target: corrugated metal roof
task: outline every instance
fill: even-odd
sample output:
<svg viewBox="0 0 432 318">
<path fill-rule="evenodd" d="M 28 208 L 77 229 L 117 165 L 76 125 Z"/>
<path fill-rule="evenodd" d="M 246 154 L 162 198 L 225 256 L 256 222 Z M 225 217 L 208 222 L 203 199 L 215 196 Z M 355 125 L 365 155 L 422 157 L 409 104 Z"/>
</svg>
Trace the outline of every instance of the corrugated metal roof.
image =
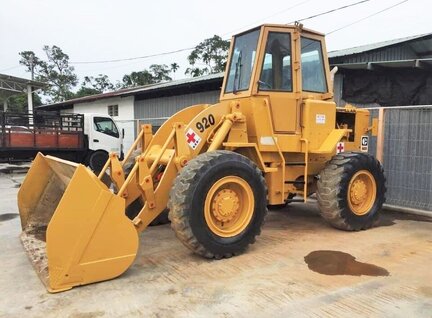
<svg viewBox="0 0 432 318">
<path fill-rule="evenodd" d="M 207 81 L 223 78 L 224 73 L 216 73 L 203 76 L 183 79 L 160 83 L 130 88 L 127 88 L 105 93 L 92 95 L 78 98 L 72 99 L 66 101 L 49 104 L 40 106 L 37 108 L 45 108 L 43 107 L 51 108 L 54 106 L 64 106 L 86 102 L 102 99 L 116 97 L 128 96 L 150 91 L 157 90 L 165 88 L 170 88 L 197 83 L 201 83 Z"/>
<path fill-rule="evenodd" d="M 21 84 L 30 85 L 35 88 L 42 88 L 48 85 L 47 83 L 39 82 L 40 81 L 31 80 L 24 78 L 17 77 L 9 75 L 4 74 L 0 74 L 0 79 L 18 83 Z"/>
<path fill-rule="evenodd" d="M 365 69 L 372 70 L 376 67 L 387 68 L 422 68 L 423 66 L 432 67 L 432 58 L 428 58 L 426 59 L 417 59 L 401 60 L 387 61 L 367 62 L 351 63 L 331 64 L 332 66 L 336 66 L 341 69 L 349 69 L 354 70 Z"/>
<path fill-rule="evenodd" d="M 423 34 L 391 40 L 364 45 L 351 48 L 333 51 L 329 52 L 328 55 L 329 58 L 332 58 L 344 56 L 356 54 L 378 49 L 389 46 L 395 45 L 401 43 L 419 39 L 428 36 L 432 36 L 432 33 Z"/>
<path fill-rule="evenodd" d="M 189 78 L 178 80 L 161 83 L 150 85 L 144 86 L 128 92 L 127 95 L 133 95 L 139 93 L 163 88 L 172 87 L 190 84 L 198 82 L 204 82 L 209 80 L 223 78 L 224 74 L 223 72 L 219 73 L 211 74 L 207 75 L 198 77 Z"/>
</svg>

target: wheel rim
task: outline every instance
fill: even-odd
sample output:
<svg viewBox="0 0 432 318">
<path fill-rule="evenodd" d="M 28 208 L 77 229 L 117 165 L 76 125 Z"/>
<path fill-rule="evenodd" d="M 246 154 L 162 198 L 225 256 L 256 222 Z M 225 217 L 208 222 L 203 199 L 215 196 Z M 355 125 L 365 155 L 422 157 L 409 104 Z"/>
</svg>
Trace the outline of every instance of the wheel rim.
<svg viewBox="0 0 432 318">
<path fill-rule="evenodd" d="M 210 230 L 215 234 L 222 237 L 232 237 L 237 235 L 243 231 L 249 224 L 253 214 L 254 208 L 254 197 L 252 189 L 248 183 L 240 177 L 234 176 L 229 176 L 221 179 L 214 183 L 207 194 L 205 201 L 204 213 L 206 222 Z"/>
<path fill-rule="evenodd" d="M 365 170 L 360 170 L 353 176 L 349 184 L 348 191 L 348 203 L 351 210 L 354 214 L 361 216 L 367 214 L 372 207 L 375 201 L 376 197 L 376 182 L 374 177 L 369 171 Z"/>
</svg>

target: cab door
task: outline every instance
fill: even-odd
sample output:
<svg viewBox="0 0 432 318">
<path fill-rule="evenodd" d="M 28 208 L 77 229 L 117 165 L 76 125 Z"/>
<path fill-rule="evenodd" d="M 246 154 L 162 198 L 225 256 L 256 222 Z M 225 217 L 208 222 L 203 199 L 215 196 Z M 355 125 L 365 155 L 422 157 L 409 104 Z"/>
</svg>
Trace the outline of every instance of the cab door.
<svg viewBox="0 0 432 318">
<path fill-rule="evenodd" d="M 264 38 L 266 44 L 262 55 L 261 70 L 259 76 L 257 95 L 268 95 L 270 100 L 273 126 L 276 133 L 294 133 L 298 130 L 300 105 L 300 94 L 295 94 L 297 84 L 293 79 L 294 70 L 293 63 L 293 33 L 284 28 L 268 28 Z"/>
</svg>

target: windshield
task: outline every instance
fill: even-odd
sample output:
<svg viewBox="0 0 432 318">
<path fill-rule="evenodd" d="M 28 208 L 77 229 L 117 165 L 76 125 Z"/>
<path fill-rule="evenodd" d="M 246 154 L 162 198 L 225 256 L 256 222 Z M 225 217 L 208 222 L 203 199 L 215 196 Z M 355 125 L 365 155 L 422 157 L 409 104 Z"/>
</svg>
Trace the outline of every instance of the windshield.
<svg viewBox="0 0 432 318">
<path fill-rule="evenodd" d="M 119 137 L 119 133 L 117 128 L 112 119 L 104 117 L 94 117 L 94 127 L 96 131 L 112 136 L 117 138 Z"/>
<path fill-rule="evenodd" d="M 257 44 L 260 31 L 260 29 L 256 29 L 256 30 L 243 34 L 235 38 L 234 47 L 231 59 L 225 93 L 236 93 L 237 91 L 248 90 L 249 88 L 252 71 L 256 55 Z"/>
</svg>

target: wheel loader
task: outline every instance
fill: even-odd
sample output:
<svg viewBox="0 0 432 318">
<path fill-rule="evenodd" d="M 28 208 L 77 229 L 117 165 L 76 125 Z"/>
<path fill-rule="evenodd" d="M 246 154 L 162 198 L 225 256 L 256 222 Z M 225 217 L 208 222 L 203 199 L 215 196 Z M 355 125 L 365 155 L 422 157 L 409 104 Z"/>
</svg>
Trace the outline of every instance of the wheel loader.
<svg viewBox="0 0 432 318">
<path fill-rule="evenodd" d="M 168 208 L 171 226 L 179 240 L 192 251 L 207 258 L 221 259 L 243 253 L 260 233 L 269 207 L 280 207 L 292 202 L 305 202 L 315 193 L 323 219 L 334 227 L 349 231 L 368 229 L 376 224 L 385 196 L 385 178 L 380 163 L 367 152 L 368 136 L 375 125 L 370 125 L 369 111 L 348 105 L 338 109 L 333 99 L 331 76 L 323 34 L 303 28 L 302 24 L 288 25 L 267 24 L 233 36 L 219 102 L 213 105 L 201 104 L 188 107 L 171 116 L 153 136 L 151 126 L 145 124 L 122 162 L 113 152 L 99 175 L 79 164 L 40 154 L 35 159 L 18 193 L 18 202 L 22 227 L 21 240 L 35 268 L 49 292 L 60 292 L 76 286 L 111 279 L 124 273 L 135 259 L 139 246 L 139 235 L 155 218 Z M 100 181 L 108 174 L 110 183 Z"/>
</svg>

